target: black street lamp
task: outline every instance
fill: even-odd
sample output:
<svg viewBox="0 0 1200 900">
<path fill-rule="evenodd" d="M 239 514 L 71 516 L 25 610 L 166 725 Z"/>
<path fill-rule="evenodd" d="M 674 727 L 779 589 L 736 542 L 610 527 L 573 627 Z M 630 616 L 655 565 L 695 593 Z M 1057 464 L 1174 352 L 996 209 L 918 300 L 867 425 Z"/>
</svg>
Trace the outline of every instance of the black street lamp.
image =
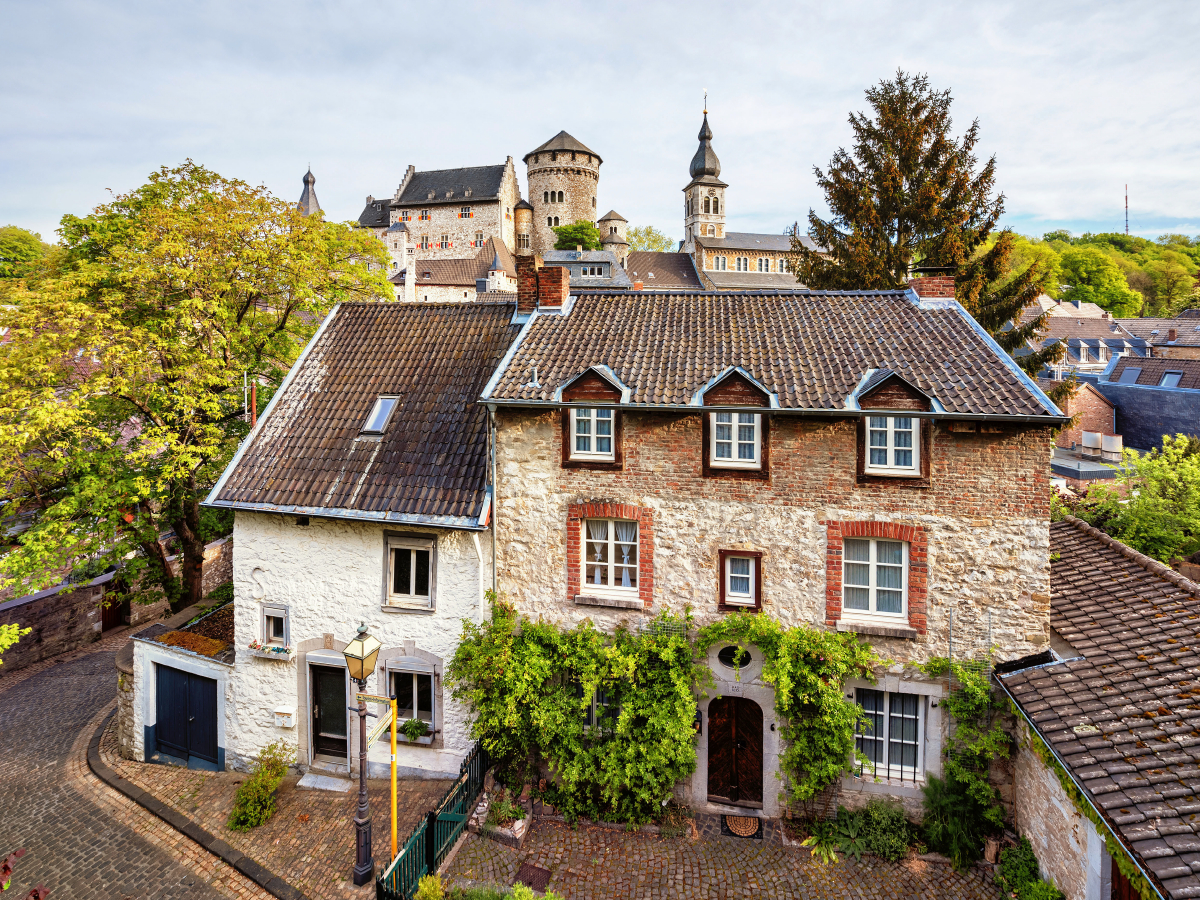
<svg viewBox="0 0 1200 900">
<path fill-rule="evenodd" d="M 353 871 L 353 883 L 358 887 L 372 880 L 374 868 L 371 845 L 372 839 L 367 789 L 368 754 L 366 721 L 367 713 L 365 701 L 359 699 L 357 708 L 360 725 L 360 782 L 358 806 L 354 820 L 356 832 L 356 861 Z M 350 678 L 358 684 L 359 692 L 365 692 L 367 680 L 373 672 L 381 645 L 380 641 L 367 633 L 367 627 L 363 623 L 357 630 L 357 635 L 343 650 Z"/>
</svg>

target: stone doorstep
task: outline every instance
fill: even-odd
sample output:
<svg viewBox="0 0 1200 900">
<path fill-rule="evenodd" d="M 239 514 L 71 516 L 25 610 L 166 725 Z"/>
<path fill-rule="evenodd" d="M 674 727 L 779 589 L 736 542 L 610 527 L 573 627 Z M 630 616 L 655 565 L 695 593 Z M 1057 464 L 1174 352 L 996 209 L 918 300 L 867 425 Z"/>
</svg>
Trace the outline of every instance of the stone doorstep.
<svg viewBox="0 0 1200 900">
<path fill-rule="evenodd" d="M 115 709 L 103 718 L 88 744 L 87 759 L 89 768 L 106 785 L 122 794 L 197 843 L 231 867 L 249 878 L 279 900 L 308 900 L 306 895 L 237 850 L 120 776 L 105 764 L 100 756 L 99 748 L 101 737 L 116 713 Z"/>
<path fill-rule="evenodd" d="M 301 777 L 295 787 L 301 790 L 317 790 L 338 792 L 343 793 L 347 792 L 353 787 L 353 783 L 348 779 L 329 776 L 310 771 Z"/>
</svg>

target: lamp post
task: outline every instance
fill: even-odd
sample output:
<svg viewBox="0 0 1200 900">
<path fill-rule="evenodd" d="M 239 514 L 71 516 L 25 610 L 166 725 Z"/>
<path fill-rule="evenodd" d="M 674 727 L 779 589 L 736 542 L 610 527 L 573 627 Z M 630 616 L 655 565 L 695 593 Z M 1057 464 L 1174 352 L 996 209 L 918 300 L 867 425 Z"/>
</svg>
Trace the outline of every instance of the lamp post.
<svg viewBox="0 0 1200 900">
<path fill-rule="evenodd" d="M 366 884 L 373 877 L 372 838 L 367 789 L 368 751 L 367 745 L 366 704 L 360 698 L 357 709 L 360 725 L 360 782 L 358 806 L 354 820 L 356 832 L 356 860 L 353 872 L 353 882 L 357 887 Z M 357 630 L 357 635 L 343 650 L 350 678 L 358 684 L 359 692 L 365 692 L 367 680 L 374 669 L 381 642 L 367 633 L 367 627 L 363 623 Z"/>
</svg>

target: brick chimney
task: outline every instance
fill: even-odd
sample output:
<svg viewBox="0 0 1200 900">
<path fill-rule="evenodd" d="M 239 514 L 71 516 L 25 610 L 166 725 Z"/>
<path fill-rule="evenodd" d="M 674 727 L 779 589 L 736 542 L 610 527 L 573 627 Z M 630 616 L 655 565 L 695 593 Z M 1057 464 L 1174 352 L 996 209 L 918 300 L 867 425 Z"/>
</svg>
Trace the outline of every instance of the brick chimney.
<svg viewBox="0 0 1200 900">
<path fill-rule="evenodd" d="M 537 271 L 538 306 L 558 307 L 563 305 L 569 296 L 570 290 L 569 280 L 570 270 L 562 266 L 545 266 Z"/>
<path fill-rule="evenodd" d="M 633 284 L 633 290 L 640 291 L 644 289 L 644 283 L 640 281 L 634 281 Z"/>
<path fill-rule="evenodd" d="M 1176 341 L 1177 337 L 1177 328 L 1170 328 L 1168 331 L 1168 342 L 1172 342 Z"/>
<path fill-rule="evenodd" d="M 538 255 L 519 255 L 515 259 L 518 286 L 517 309 L 518 313 L 528 313 L 534 311 L 538 305 L 538 270 L 542 264 L 542 258 Z"/>
<path fill-rule="evenodd" d="M 910 278 L 907 283 L 922 299 L 953 299 L 955 295 L 955 279 L 953 274 L 939 274 L 928 276 Z"/>
</svg>

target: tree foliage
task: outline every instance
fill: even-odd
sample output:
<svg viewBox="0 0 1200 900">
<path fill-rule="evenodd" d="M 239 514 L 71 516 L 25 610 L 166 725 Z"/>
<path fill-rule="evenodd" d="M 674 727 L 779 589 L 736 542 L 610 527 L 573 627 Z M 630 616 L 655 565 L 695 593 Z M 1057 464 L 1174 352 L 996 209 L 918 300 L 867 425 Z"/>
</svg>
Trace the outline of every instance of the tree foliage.
<svg viewBox="0 0 1200 900">
<path fill-rule="evenodd" d="M 868 89 L 866 95 L 872 114 L 852 113 L 849 120 L 855 137 L 851 152 L 839 147 L 826 170 L 814 169 L 832 215 L 828 222 L 809 210 L 809 234 L 821 250 L 810 250 L 794 235 L 793 249 L 799 281 L 818 289 L 862 289 L 903 287 L 912 265 L 945 266 L 964 264 L 993 229 L 1004 208 L 1002 195 L 994 196 L 995 158 L 978 167 L 975 151 L 979 123 L 974 121 L 959 140 L 951 136 L 951 93 L 932 89 L 926 76 L 897 72 L 895 78 Z"/>
<path fill-rule="evenodd" d="M 1116 318 L 1137 316 L 1142 306 L 1142 298 L 1130 288 L 1120 268 L 1098 248 L 1086 246 L 1067 247 L 1061 254 L 1060 265 L 1062 283 L 1061 292 L 1062 299 L 1071 302 L 1091 302 L 1109 312 Z"/>
<path fill-rule="evenodd" d="M 675 783 L 693 773 L 696 763 L 693 723 L 696 707 L 693 685 L 707 676 L 686 636 L 686 621 L 662 615 L 641 634 L 622 630 L 608 637 L 586 622 L 568 630 L 546 622 L 522 620 L 511 607 L 493 599 L 491 620 L 478 625 L 464 620 L 463 634 L 447 673 L 454 697 L 473 711 L 472 732 L 499 762 L 511 784 L 525 778 L 544 762 L 553 778 L 552 803 L 570 817 L 583 816 L 636 823 L 648 821 L 670 796 Z M 597 691 L 607 700 L 593 726 L 585 720 Z"/>
<path fill-rule="evenodd" d="M 262 408 L 324 315 L 340 300 L 390 298 L 382 246 L 367 232 L 301 215 L 291 203 L 191 163 L 155 172 L 144 186 L 101 206 L 88 216 L 62 219 L 63 258 L 57 271 L 16 291 L 1 315 L 12 339 L 0 347 L 0 384 L 7 401 L 0 410 L 0 517 L 32 516 L 32 523 L 0 565 L 6 582 L 41 588 L 86 558 L 117 563 L 132 554 L 127 575 L 162 587 L 175 607 L 200 600 L 203 532 L 199 503 L 249 430 L 243 403 L 243 375 L 258 381 Z M 158 536 L 172 529 L 182 549 L 182 576 L 173 576 Z"/>
<path fill-rule="evenodd" d="M 10 624 L 0 624 L 0 665 L 3 665 L 2 655 L 5 651 L 18 643 L 20 638 L 30 633 L 32 629 L 28 627 L 23 628 L 17 623 Z"/>
<path fill-rule="evenodd" d="M 601 236 L 599 231 L 593 223 L 585 220 L 579 220 L 573 224 L 553 227 L 556 237 L 555 250 L 574 250 L 581 245 L 584 250 L 601 250 Z"/>
<path fill-rule="evenodd" d="M 854 634 L 818 631 L 809 627 L 787 628 L 763 613 L 752 615 L 740 612 L 728 615 L 702 629 L 698 641 L 701 650 L 720 642 L 757 646 L 763 655 L 762 679 L 774 686 L 784 748 L 779 763 L 785 775 L 785 788 L 791 801 L 809 802 L 850 768 L 855 757 L 855 728 L 863 718 L 860 707 L 846 700 L 842 689 L 845 679 L 855 677 L 873 679 L 873 667 L 880 662 L 869 645 L 860 643 Z"/>
<path fill-rule="evenodd" d="M 1125 449 L 1122 464 L 1112 484 L 1099 483 L 1092 486 L 1083 500 L 1070 506 L 1070 512 L 1138 551 L 1165 563 L 1200 550 L 1200 439 L 1179 434 L 1172 437 L 1164 434 L 1162 447 L 1146 453 Z"/>
<path fill-rule="evenodd" d="M 42 241 L 40 235 L 17 226 L 9 225 L 0 228 L 0 279 L 25 277 L 35 271 L 39 263 L 45 259 L 53 249 Z"/>
<path fill-rule="evenodd" d="M 651 225 L 628 228 L 627 237 L 630 251 L 673 252 L 677 245 L 676 241 L 668 235 Z"/>
</svg>

